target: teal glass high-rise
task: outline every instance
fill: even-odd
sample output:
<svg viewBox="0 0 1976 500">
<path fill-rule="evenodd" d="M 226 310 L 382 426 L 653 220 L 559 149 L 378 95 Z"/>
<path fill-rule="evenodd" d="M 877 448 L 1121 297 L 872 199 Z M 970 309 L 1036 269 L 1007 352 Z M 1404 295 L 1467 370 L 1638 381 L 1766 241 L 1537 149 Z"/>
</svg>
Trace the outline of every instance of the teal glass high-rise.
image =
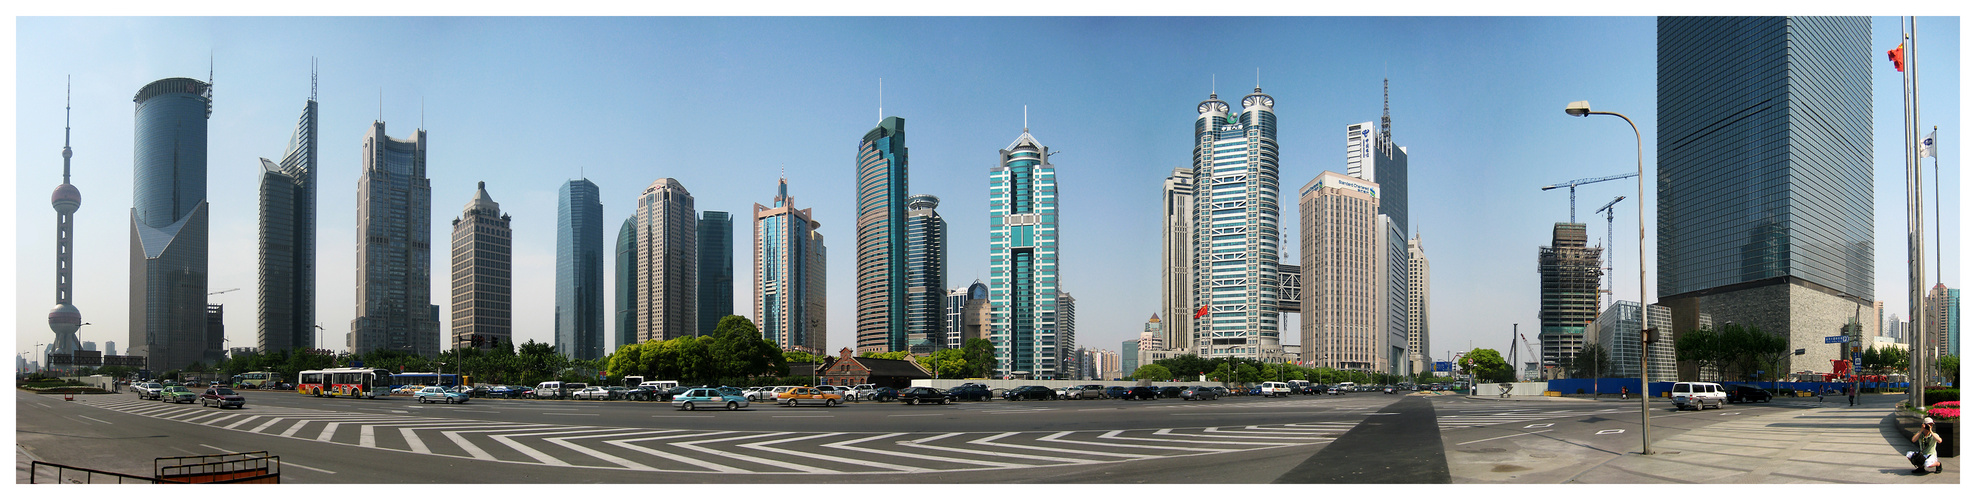
<svg viewBox="0 0 1976 500">
<path fill-rule="evenodd" d="M 603 269 L 603 210 L 598 186 L 587 179 L 571 179 L 560 188 L 557 221 L 554 338 L 557 350 L 575 359 L 598 359 L 605 355 Z"/>
<path fill-rule="evenodd" d="M 1071 346 L 1059 343 L 1059 248 L 1057 179 L 1048 148 L 1040 144 L 1025 128 L 1022 134 L 1000 153 L 1000 162 L 990 170 L 989 191 L 990 340 L 993 344 L 996 362 L 991 376 L 1039 379 L 1053 379 L 1070 374 L 1074 367 L 1061 366 L 1062 356 Z"/>
</svg>

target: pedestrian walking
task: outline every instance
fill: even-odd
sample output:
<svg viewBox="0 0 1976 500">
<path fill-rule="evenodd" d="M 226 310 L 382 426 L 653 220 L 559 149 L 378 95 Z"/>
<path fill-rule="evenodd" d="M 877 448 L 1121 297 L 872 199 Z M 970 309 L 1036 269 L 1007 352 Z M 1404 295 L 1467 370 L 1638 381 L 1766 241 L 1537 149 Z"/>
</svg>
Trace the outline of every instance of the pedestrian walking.
<svg viewBox="0 0 1976 500">
<path fill-rule="evenodd" d="M 1857 399 L 1857 389 L 1856 385 L 1847 385 L 1848 406 L 1855 406 Z"/>
<path fill-rule="evenodd" d="M 1916 443 L 1920 450 L 1908 452 L 1905 456 L 1918 467 L 1911 472 L 1915 475 L 1921 475 L 1929 473 L 1929 468 L 1933 467 L 1933 473 L 1942 473 L 1942 466 L 1936 455 L 1936 449 L 1941 440 L 1940 436 L 1934 432 L 1932 418 L 1924 417 L 1921 429 L 1910 438 L 1911 442 Z"/>
<path fill-rule="evenodd" d="M 1621 386 L 1621 392 L 1622 400 L 1628 399 L 1629 395 L 1629 391 L 1627 387 Z"/>
</svg>

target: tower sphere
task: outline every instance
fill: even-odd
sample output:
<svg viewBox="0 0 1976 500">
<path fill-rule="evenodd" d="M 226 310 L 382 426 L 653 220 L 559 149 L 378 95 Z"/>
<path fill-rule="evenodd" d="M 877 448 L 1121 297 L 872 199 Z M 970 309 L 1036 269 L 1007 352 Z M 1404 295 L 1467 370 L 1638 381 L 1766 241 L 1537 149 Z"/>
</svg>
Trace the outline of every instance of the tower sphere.
<svg viewBox="0 0 1976 500">
<path fill-rule="evenodd" d="M 70 304 L 61 304 L 51 309 L 48 317 L 49 325 L 53 331 L 59 335 L 71 335 L 78 331 L 82 322 L 79 310 Z"/>
<path fill-rule="evenodd" d="M 74 213 L 79 207 L 82 200 L 79 190 L 71 184 L 65 183 L 57 187 L 51 196 L 51 203 L 57 212 L 65 215 Z"/>
</svg>

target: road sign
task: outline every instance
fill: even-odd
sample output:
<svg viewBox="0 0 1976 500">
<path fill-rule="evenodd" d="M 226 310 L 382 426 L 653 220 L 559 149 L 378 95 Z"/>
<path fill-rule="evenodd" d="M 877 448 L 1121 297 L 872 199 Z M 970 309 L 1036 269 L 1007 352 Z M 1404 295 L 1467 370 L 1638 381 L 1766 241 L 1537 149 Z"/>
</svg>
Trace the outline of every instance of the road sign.
<svg viewBox="0 0 1976 500">
<path fill-rule="evenodd" d="M 1453 363 L 1448 361 L 1437 361 L 1435 364 L 1434 371 L 1441 372 L 1453 371 Z"/>
<path fill-rule="evenodd" d="M 1825 343 L 1830 344 L 1844 343 L 1848 341 L 1848 337 L 1843 335 L 1837 336 L 1831 336 L 1825 337 Z"/>
</svg>

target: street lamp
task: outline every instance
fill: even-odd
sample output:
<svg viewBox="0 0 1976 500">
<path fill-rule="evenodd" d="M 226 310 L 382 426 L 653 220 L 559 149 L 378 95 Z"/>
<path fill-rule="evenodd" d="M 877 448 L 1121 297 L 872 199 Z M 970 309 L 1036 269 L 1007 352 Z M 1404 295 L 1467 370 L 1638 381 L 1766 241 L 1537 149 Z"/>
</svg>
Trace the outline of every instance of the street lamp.
<svg viewBox="0 0 1976 500">
<path fill-rule="evenodd" d="M 1640 335 L 1640 366 L 1642 433 L 1643 455 L 1651 455 L 1649 399 L 1647 360 L 1650 346 L 1647 331 L 1647 314 L 1644 245 L 1644 181 L 1643 142 L 1636 124 L 1623 114 L 1612 112 L 1591 110 L 1588 101 L 1576 101 L 1567 105 L 1565 111 L 1570 116 L 1583 117 L 1593 115 L 1606 115 L 1615 116 L 1625 120 L 1636 134 L 1636 194 L 1638 230 L 1638 255 L 1640 263 L 1639 277 L 1641 318 Z"/>
</svg>

